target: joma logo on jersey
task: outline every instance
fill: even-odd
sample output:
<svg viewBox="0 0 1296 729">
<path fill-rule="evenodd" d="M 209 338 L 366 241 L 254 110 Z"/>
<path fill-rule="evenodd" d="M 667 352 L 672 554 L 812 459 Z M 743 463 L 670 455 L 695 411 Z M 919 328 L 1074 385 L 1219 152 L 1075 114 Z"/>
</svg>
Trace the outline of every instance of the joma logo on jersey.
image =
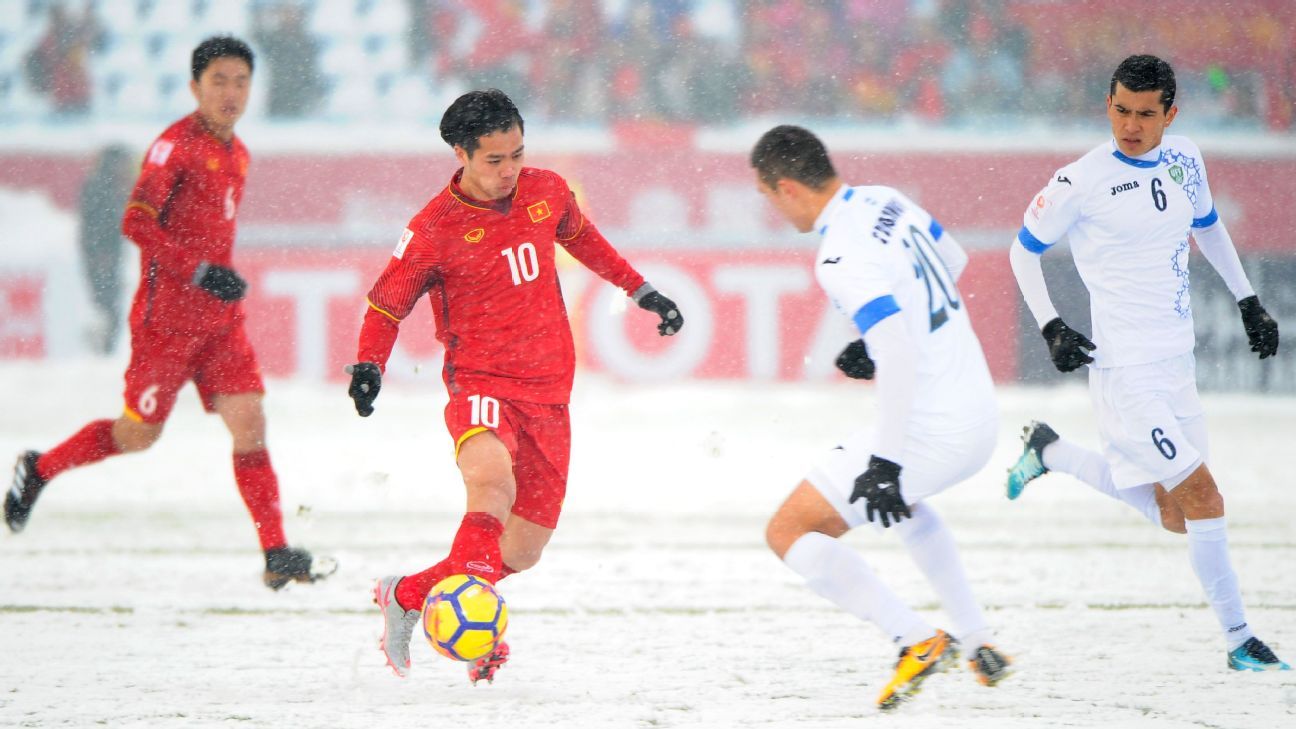
<svg viewBox="0 0 1296 729">
<path fill-rule="evenodd" d="M 1140 186 L 1137 180 L 1132 182 L 1123 183 L 1119 185 L 1111 187 L 1111 196 L 1114 196 L 1120 193 L 1136 189 Z"/>
<path fill-rule="evenodd" d="M 538 223 L 550 217 L 551 213 L 546 201 L 540 201 L 527 207 L 527 211 L 533 223 Z"/>
<path fill-rule="evenodd" d="M 462 237 L 469 243 L 476 243 L 482 240 L 485 234 L 484 228 L 476 228 L 471 230 Z"/>
</svg>

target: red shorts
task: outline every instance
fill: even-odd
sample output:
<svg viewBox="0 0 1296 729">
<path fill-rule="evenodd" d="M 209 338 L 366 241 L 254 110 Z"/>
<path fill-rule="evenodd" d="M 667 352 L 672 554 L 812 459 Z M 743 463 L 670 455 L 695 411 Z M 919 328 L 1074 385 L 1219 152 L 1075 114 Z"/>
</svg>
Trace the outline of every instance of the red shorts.
<svg viewBox="0 0 1296 729">
<path fill-rule="evenodd" d="M 152 328 L 132 329 L 130 362 L 125 375 L 124 397 L 127 417 L 144 423 L 159 424 L 165 422 L 175 403 L 178 392 L 188 380 L 194 381 L 206 412 L 214 412 L 215 396 L 265 392 L 259 365 L 243 326 L 239 324 L 225 331 L 214 334 L 198 334 L 169 332 Z"/>
<path fill-rule="evenodd" d="M 556 527 L 565 495 L 570 452 L 570 423 L 567 405 L 544 404 L 498 399 L 485 395 L 472 393 L 453 395 L 445 409 L 445 418 L 448 430 L 455 443 L 456 456 L 462 443 L 472 436 L 490 430 L 502 441 L 511 454 L 517 491 L 512 513 L 533 523 L 551 529 Z"/>
</svg>

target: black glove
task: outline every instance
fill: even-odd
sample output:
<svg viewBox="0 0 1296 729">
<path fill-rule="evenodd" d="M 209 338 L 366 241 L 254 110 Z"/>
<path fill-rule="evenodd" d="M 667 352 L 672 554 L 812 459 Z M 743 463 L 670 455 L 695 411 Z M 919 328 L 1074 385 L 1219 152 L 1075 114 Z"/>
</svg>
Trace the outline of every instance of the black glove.
<svg viewBox="0 0 1296 729">
<path fill-rule="evenodd" d="M 246 295 L 247 287 L 247 282 L 232 269 L 222 266 L 203 263 L 196 271 L 195 282 L 201 288 L 225 302 L 231 302 L 241 300 Z"/>
<path fill-rule="evenodd" d="M 381 370 L 377 365 L 368 361 L 345 366 L 344 371 L 352 377 L 348 391 L 348 395 L 353 399 L 357 413 L 362 417 L 367 417 L 374 412 L 373 403 L 378 395 L 381 388 Z"/>
<path fill-rule="evenodd" d="M 1086 353 L 1095 349 L 1096 345 L 1084 336 L 1068 326 L 1059 318 L 1054 318 L 1043 327 L 1042 334 L 1048 344 L 1050 356 L 1057 369 L 1065 373 L 1074 371 L 1082 365 L 1092 363 L 1094 359 Z"/>
<path fill-rule="evenodd" d="M 661 320 L 658 326 L 659 334 L 663 336 L 671 336 L 681 329 L 684 321 L 675 303 L 671 300 L 656 290 L 651 290 L 640 297 L 637 301 L 638 306 L 659 316 Z"/>
<path fill-rule="evenodd" d="M 1259 302 L 1258 296 L 1252 295 L 1238 302 L 1245 331 L 1248 337 L 1251 351 L 1259 353 L 1260 360 L 1277 354 L 1279 343 L 1279 333 L 1277 323 L 1267 312 Z"/>
<path fill-rule="evenodd" d="M 900 482 L 900 465 L 883 458 L 871 456 L 867 470 L 856 478 L 854 489 L 849 500 L 852 504 L 861 498 L 866 499 L 866 517 L 872 523 L 875 519 L 875 514 L 880 517 L 883 528 L 889 527 L 892 521 L 897 523 L 906 517 L 913 518 L 901 495 Z"/>
<path fill-rule="evenodd" d="M 835 362 L 836 367 L 852 379 L 858 379 L 871 380 L 874 376 L 876 367 L 874 362 L 869 356 L 865 342 L 861 339 L 852 342 L 840 353 Z"/>
</svg>

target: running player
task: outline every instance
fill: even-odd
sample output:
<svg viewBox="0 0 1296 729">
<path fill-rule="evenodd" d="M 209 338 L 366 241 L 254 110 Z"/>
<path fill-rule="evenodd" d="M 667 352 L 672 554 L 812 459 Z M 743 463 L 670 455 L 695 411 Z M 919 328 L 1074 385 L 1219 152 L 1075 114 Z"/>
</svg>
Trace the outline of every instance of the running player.
<svg viewBox="0 0 1296 729">
<path fill-rule="evenodd" d="M 987 462 L 995 444 L 998 416 L 990 373 L 956 284 L 969 258 L 930 214 L 891 187 L 843 185 L 818 137 L 798 126 L 778 126 L 765 133 L 750 154 L 761 194 L 800 232 L 816 231 L 821 240 L 815 270 L 820 284 L 837 309 L 853 321 L 863 339 L 846 346 L 837 366 L 852 377 L 873 377 L 875 356 L 879 411 L 875 426 L 852 433 L 821 457 L 770 520 L 765 537 L 771 549 L 815 591 L 857 617 L 874 622 L 900 649 L 894 675 L 876 700 L 881 710 L 893 709 L 917 691 L 925 678 L 956 663 L 959 642 L 969 651 L 969 667 L 985 685 L 993 685 L 1009 674 L 1009 659 L 993 646 L 993 634 L 967 582 L 952 534 L 926 499 L 972 476 Z M 836 538 L 868 521 L 895 532 L 938 594 L 952 621 L 957 638 L 932 626 L 880 581 L 863 558 Z"/>
<path fill-rule="evenodd" d="M 42 454 L 30 450 L 19 457 L 5 502 L 5 519 L 12 532 L 23 530 L 38 497 L 50 480 L 67 470 L 119 454 L 147 449 L 159 438 L 181 387 L 192 379 L 206 410 L 219 414 L 233 437 L 233 471 L 238 488 L 251 514 L 265 557 L 264 584 L 277 590 L 290 581 L 311 582 L 335 567 L 331 560 L 316 563 L 308 551 L 286 545 L 277 479 L 267 452 L 261 371 L 245 332 L 242 300 L 248 285 L 231 266 L 236 213 L 242 197 L 250 155 L 233 130 L 247 106 L 254 56 L 245 42 L 231 37 L 212 37 L 199 44 L 192 53 L 190 87 L 199 108 L 169 127 L 150 147 L 124 215 L 123 233 L 140 247 L 141 277 L 130 314 L 131 358 L 125 376 L 125 412 L 115 420 L 94 420 L 66 441 Z"/>
<path fill-rule="evenodd" d="M 1129 504 L 1156 525 L 1187 536 L 1189 558 L 1224 632 L 1228 667 L 1239 670 L 1289 669 L 1252 631 L 1245 617 L 1238 581 L 1229 559 L 1224 502 L 1208 467 L 1207 432 L 1195 381 L 1194 338 L 1188 271 L 1190 234 L 1237 301 L 1251 348 L 1262 359 L 1278 353 L 1278 327 L 1255 296 L 1230 237 L 1214 206 L 1201 152 L 1187 137 L 1164 134 L 1177 115 L 1175 73 L 1165 61 L 1151 55 L 1134 55 L 1121 62 L 1111 80 L 1106 106 L 1114 137 L 1058 171 L 1026 210 L 1023 226 L 1011 248 L 1011 264 L 1023 296 L 1041 329 L 1056 368 L 1067 373 L 1088 363 L 1090 391 L 1099 426 L 1102 455 L 1061 438 L 1045 423 L 1033 422 L 1025 428 L 1023 455 L 1008 473 L 1008 497 L 1015 500 L 1029 482 L 1051 469 L 1071 474 L 1102 493 Z M 1065 325 L 1052 305 L 1042 272 L 1040 255 L 1064 236 L 1069 237 L 1071 254 L 1091 298 L 1093 341 Z"/>
<path fill-rule="evenodd" d="M 444 189 L 411 220 L 387 266 L 370 291 L 349 391 L 359 415 L 369 417 L 402 320 L 426 294 L 435 316 L 437 337 L 445 349 L 443 378 L 450 397 L 444 416 L 467 492 L 467 510 L 446 558 L 417 574 L 379 579 L 374 594 L 386 621 L 381 647 L 397 676 L 409 674 L 409 640 L 428 592 L 442 578 L 463 572 L 493 582 L 536 565 L 557 524 L 566 488 L 570 442 L 568 404 L 575 363 L 573 340 L 555 268 L 555 242 L 604 279 L 623 289 L 641 307 L 660 316 L 659 334 L 674 335 L 684 322 L 674 302 L 653 289 L 614 249 L 583 214 L 565 180 L 553 172 L 524 166 L 523 118 L 505 93 L 493 89 L 461 95 L 444 113 L 439 130 L 461 166 Z M 508 645 L 501 643 L 494 653 L 469 665 L 470 680 L 491 679 L 507 657 Z"/>
</svg>

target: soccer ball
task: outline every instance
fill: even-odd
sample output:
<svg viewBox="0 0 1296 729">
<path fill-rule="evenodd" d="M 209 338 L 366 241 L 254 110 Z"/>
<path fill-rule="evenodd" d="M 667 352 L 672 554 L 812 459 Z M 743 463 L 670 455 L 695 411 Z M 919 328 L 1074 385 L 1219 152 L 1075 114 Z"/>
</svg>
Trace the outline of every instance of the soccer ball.
<svg viewBox="0 0 1296 729">
<path fill-rule="evenodd" d="M 485 656 L 495 648 L 507 628 L 508 614 L 505 602 L 490 582 L 475 576 L 461 574 L 448 577 L 436 584 L 426 598 L 422 613 L 422 625 L 428 641 L 438 653 L 454 660 L 471 661 Z"/>
</svg>

